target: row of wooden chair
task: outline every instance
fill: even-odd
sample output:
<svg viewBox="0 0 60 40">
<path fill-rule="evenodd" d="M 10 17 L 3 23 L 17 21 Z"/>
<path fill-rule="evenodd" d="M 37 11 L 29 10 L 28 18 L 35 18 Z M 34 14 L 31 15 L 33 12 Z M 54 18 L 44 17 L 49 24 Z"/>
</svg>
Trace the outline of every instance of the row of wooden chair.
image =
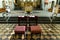
<svg viewBox="0 0 60 40">
<path fill-rule="evenodd" d="M 31 33 L 32 34 L 41 34 L 42 30 L 41 29 L 39 25 L 38 27 L 37 21 L 38 17 L 36 16 L 32 17 L 26 16 L 22 17 L 18 17 L 18 25 L 15 26 L 14 30 L 15 34 L 25 34 L 25 33 L 28 29 Z M 36 21 L 36 23 L 33 23 L 36 25 L 29 25 L 29 28 L 27 25 L 28 20 L 29 21 Z M 25 20 L 26 21 L 26 25 L 22 24 L 24 25 L 20 25 L 20 20 Z M 29 24 L 30 24 L 30 23 L 29 22 Z"/>
</svg>

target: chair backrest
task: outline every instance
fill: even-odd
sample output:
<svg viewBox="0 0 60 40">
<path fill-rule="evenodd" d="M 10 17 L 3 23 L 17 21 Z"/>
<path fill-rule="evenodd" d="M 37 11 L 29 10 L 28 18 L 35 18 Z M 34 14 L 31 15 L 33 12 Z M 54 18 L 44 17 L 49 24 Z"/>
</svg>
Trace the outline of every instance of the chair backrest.
<svg viewBox="0 0 60 40">
<path fill-rule="evenodd" d="M 26 20 L 27 22 L 27 20 L 25 16 L 19 16 L 18 19 L 18 23 L 19 27 L 21 24 L 22 26 L 27 24 Z"/>
<path fill-rule="evenodd" d="M 35 25 L 39 24 L 38 23 L 38 17 L 36 16 L 30 16 L 29 19 L 29 24 L 30 26 Z"/>
<path fill-rule="evenodd" d="M 36 16 L 19 16 L 18 19 L 18 25 L 22 25 L 23 27 L 23 25 L 27 26 L 27 24 L 32 25 L 37 25 L 38 23 L 38 17 Z"/>
</svg>

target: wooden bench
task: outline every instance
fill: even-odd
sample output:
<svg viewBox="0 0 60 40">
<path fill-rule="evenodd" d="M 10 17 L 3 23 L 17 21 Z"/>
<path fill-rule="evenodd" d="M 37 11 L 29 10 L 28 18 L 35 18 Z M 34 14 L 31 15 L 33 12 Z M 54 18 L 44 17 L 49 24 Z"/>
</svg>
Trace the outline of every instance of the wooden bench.
<svg viewBox="0 0 60 40">
<path fill-rule="evenodd" d="M 51 12 L 52 12 L 52 8 L 49 8 L 48 11 Z M 58 13 L 60 13 L 60 9 L 59 7 Z"/>
<path fill-rule="evenodd" d="M 0 13 L 7 11 L 5 9 L 5 8 L 0 8 Z"/>
</svg>

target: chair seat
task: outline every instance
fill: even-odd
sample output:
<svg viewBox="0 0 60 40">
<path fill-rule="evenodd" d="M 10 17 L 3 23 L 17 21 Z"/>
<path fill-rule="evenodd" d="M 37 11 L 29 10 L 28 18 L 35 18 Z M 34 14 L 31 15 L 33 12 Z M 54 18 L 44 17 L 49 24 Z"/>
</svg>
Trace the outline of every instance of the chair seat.
<svg viewBox="0 0 60 40">
<path fill-rule="evenodd" d="M 25 33 L 26 29 L 26 27 L 24 26 L 19 26 L 17 25 L 14 30 L 16 34 L 17 33 Z"/>
<path fill-rule="evenodd" d="M 30 26 L 31 33 L 41 33 L 41 28 L 38 26 Z"/>
</svg>

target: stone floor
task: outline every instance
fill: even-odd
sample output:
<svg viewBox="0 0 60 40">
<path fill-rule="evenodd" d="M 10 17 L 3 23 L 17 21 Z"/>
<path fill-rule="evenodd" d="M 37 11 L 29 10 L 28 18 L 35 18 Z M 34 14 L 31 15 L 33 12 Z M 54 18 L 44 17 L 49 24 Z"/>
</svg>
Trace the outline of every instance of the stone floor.
<svg viewBox="0 0 60 40">
<path fill-rule="evenodd" d="M 37 35 L 33 35 L 31 39 L 31 35 L 27 34 L 28 35 L 23 34 L 21 34 L 26 36 L 24 37 L 25 39 L 23 40 L 60 40 L 60 24 L 37 24 L 41 27 L 42 31 L 41 36 L 39 34 Z M 20 34 L 18 35 L 19 34 L 15 35 L 14 31 L 15 25 L 18 25 L 16 24 L 0 24 L 0 40 L 22 40 L 22 37 Z"/>
</svg>

